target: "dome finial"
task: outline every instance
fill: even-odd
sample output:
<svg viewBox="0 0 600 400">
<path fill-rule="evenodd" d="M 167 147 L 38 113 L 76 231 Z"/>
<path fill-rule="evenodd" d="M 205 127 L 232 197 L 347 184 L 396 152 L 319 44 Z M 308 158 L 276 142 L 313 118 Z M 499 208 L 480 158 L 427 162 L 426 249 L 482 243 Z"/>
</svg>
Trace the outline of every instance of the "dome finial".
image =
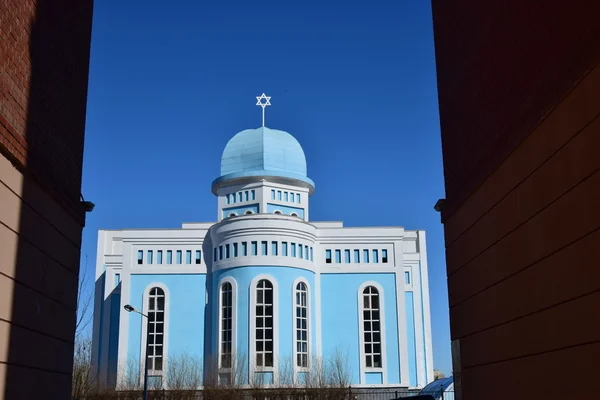
<svg viewBox="0 0 600 400">
<path fill-rule="evenodd" d="M 261 106 L 262 108 L 262 127 L 265 127 L 265 110 L 266 106 L 270 106 L 270 96 L 266 96 L 264 92 L 261 96 L 256 96 L 257 100 L 257 106 Z M 264 102 L 262 101 L 265 100 Z"/>
</svg>

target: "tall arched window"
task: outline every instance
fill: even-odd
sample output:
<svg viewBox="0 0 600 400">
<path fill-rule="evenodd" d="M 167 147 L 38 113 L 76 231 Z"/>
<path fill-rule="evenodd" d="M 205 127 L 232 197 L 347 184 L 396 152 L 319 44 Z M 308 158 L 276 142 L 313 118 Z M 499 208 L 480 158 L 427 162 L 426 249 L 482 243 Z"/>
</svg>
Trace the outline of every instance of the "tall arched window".
<svg viewBox="0 0 600 400">
<path fill-rule="evenodd" d="M 220 368 L 231 368 L 232 363 L 233 321 L 233 288 L 231 282 L 224 282 L 221 286 L 220 335 Z"/>
<path fill-rule="evenodd" d="M 303 281 L 296 284 L 295 293 L 295 321 L 296 333 L 295 337 L 296 341 L 296 366 L 300 368 L 308 368 L 308 346 L 309 342 L 308 337 L 308 287 Z"/>
<path fill-rule="evenodd" d="M 375 286 L 368 286 L 364 288 L 362 295 L 363 305 L 362 309 L 363 317 L 364 353 L 366 368 L 382 368 L 382 333 L 380 309 L 380 301 L 379 292 Z"/>
<path fill-rule="evenodd" d="M 257 284 L 256 289 L 256 300 L 255 331 L 255 358 L 257 367 L 273 367 L 274 363 L 274 336 L 273 321 L 274 315 L 273 311 L 274 299 L 273 283 L 265 279 L 261 279 Z"/>
<path fill-rule="evenodd" d="M 165 293 L 162 288 L 154 287 L 149 291 L 148 298 L 148 308 L 147 312 L 148 318 L 148 365 L 149 370 L 156 371 L 163 371 L 164 362 L 165 324 Z"/>
</svg>

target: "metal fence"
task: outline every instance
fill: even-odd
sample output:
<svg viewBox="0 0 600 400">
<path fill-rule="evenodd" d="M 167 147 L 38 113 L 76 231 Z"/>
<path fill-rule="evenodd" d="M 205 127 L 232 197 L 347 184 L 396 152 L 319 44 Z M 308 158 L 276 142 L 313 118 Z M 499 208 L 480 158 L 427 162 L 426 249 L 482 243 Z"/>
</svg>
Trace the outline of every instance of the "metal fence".
<svg viewBox="0 0 600 400">
<path fill-rule="evenodd" d="M 243 389 L 216 388 L 197 390 L 150 390 L 148 394 L 148 400 L 392 400 L 412 397 L 419 394 L 419 390 L 414 390 L 403 388 L 350 388 L 343 388 L 310 389 L 298 388 L 283 389 L 279 388 Z M 142 400 L 142 391 L 112 391 L 83 397 L 75 400 Z M 426 393 L 430 395 L 436 400 L 455 400 L 452 392 L 440 392 Z"/>
</svg>

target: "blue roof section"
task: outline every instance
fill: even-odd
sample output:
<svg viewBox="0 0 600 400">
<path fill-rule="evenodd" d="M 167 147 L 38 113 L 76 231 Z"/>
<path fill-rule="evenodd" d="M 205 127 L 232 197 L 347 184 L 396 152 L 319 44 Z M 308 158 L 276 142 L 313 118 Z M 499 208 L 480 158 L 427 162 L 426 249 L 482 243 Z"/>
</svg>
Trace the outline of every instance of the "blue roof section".
<svg viewBox="0 0 600 400">
<path fill-rule="evenodd" d="M 421 395 L 432 395 L 436 400 L 442 398 L 442 393 L 447 390 L 449 386 L 453 384 L 453 377 L 439 379 L 428 384 L 418 393 Z"/>
<path fill-rule="evenodd" d="M 274 176 L 299 180 L 307 183 L 314 187 L 314 183 L 307 176 L 307 170 L 305 154 L 300 144 L 293 136 L 286 132 L 265 127 L 250 129 L 239 132 L 227 143 L 221 158 L 221 175 L 214 183 L 222 182 L 229 179 L 254 176 Z"/>
</svg>

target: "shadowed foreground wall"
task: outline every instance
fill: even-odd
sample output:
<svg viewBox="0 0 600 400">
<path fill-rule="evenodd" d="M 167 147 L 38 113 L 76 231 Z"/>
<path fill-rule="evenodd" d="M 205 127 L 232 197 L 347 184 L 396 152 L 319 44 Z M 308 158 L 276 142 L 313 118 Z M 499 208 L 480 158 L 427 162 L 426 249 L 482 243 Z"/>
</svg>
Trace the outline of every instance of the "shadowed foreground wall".
<svg viewBox="0 0 600 400">
<path fill-rule="evenodd" d="M 473 0 L 446 1 L 433 0 L 433 9 L 446 194 L 442 215 L 445 231 L 448 282 L 455 379 L 463 400 L 540 398 L 549 399 L 583 398 L 597 392 L 596 381 L 600 351 L 600 267 L 600 172 L 600 46 L 600 3 L 580 0 L 565 2 L 545 0 L 484 2 Z"/>
<path fill-rule="evenodd" d="M 83 149 L 92 12 L 92 0 L 45 1 L 23 0 L 0 0 L 0 399 L 70 399 L 81 236 L 85 214 L 80 202 Z"/>
</svg>

